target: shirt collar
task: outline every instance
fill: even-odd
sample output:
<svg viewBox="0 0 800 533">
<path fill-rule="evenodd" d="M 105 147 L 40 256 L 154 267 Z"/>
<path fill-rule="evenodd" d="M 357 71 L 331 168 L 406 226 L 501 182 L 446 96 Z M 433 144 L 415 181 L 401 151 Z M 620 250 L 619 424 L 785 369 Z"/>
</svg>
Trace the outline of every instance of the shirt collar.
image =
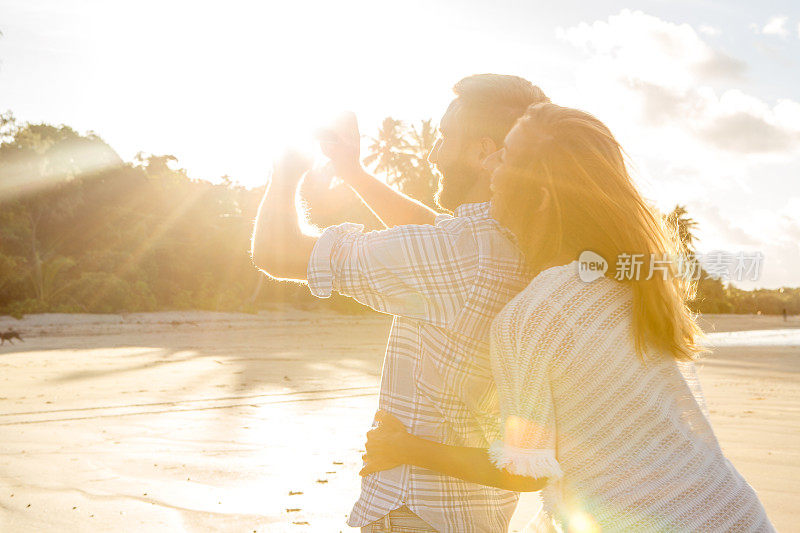
<svg viewBox="0 0 800 533">
<path fill-rule="evenodd" d="M 470 203 L 462 204 L 453 211 L 455 217 L 469 217 L 480 216 L 489 217 L 490 206 L 490 202 L 481 202 L 477 203 Z"/>
<path fill-rule="evenodd" d="M 475 217 L 488 219 L 492 221 L 504 236 L 518 248 L 519 248 L 519 243 L 515 235 L 508 229 L 502 225 L 495 219 L 491 215 L 490 202 L 480 202 L 478 203 L 469 203 L 463 204 L 457 207 L 454 212 L 454 217 Z"/>
</svg>

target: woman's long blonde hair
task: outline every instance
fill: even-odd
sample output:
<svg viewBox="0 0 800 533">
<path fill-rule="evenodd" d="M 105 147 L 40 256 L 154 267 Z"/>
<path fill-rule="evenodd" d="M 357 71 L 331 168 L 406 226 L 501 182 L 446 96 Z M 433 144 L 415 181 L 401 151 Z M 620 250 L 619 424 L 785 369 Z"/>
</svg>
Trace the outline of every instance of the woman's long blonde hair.
<svg viewBox="0 0 800 533">
<path fill-rule="evenodd" d="M 703 350 L 696 342 L 702 334 L 685 302 L 694 296 L 695 283 L 680 268 L 680 247 L 675 231 L 667 227 L 659 213 L 642 197 L 627 171 L 621 148 L 607 127 L 595 117 L 579 110 L 544 103 L 530 106 L 509 135 L 502 166 L 494 173 L 492 205 L 494 216 L 514 233 L 531 266 L 537 270 L 566 251 L 591 250 L 605 258 L 612 273 L 620 254 L 642 254 L 641 275 L 638 280 L 623 280 L 632 287 L 634 338 L 636 351 L 643 359 L 649 348 L 668 352 L 679 361 L 692 359 Z M 658 265 L 668 269 L 666 276 L 658 271 L 647 281 L 651 258 L 672 260 Z M 550 198 L 543 204 L 544 190 Z"/>
</svg>

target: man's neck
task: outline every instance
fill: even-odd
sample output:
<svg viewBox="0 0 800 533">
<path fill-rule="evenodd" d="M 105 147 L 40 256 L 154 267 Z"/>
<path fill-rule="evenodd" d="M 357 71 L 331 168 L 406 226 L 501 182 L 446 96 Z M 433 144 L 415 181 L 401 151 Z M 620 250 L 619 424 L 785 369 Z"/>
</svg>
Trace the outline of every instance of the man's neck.
<svg viewBox="0 0 800 533">
<path fill-rule="evenodd" d="M 488 192 L 480 191 L 475 191 L 471 190 L 470 193 L 465 196 L 460 205 L 472 204 L 477 203 L 485 203 L 491 201 L 491 196 Z"/>
</svg>

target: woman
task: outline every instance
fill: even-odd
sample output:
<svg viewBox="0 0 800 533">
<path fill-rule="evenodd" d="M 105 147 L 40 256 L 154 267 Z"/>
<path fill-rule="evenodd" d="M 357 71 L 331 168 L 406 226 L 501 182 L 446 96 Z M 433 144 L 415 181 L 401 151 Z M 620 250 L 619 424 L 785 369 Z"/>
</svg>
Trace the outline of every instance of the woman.
<svg viewBox="0 0 800 533">
<path fill-rule="evenodd" d="M 445 445 L 411 436 L 389 413 L 378 413 L 379 426 L 369 433 L 362 476 L 405 462 L 478 483 L 519 491 L 544 490 L 546 521 L 565 530 L 654 531 L 773 531 L 772 527 L 754 491 L 725 457 L 683 374 L 701 349 L 695 341 L 701 333 L 684 302 L 691 296 L 691 281 L 679 271 L 674 237 L 637 190 L 626 169 L 620 147 L 608 129 L 590 114 L 549 104 L 532 105 L 505 139 L 505 147 L 487 161 L 492 167 L 493 215 L 514 233 L 537 277 L 496 317 L 492 332 L 492 361 L 499 397 L 503 438 L 487 450 Z M 626 268 L 583 282 L 577 258 L 588 250 Z"/>
</svg>

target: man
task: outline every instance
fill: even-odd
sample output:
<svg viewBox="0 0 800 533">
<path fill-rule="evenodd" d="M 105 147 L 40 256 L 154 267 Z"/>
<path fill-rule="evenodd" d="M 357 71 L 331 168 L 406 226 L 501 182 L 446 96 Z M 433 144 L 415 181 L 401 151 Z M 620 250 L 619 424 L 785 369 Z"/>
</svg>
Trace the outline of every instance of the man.
<svg viewBox="0 0 800 533">
<path fill-rule="evenodd" d="M 257 216 L 251 251 L 256 265 L 273 277 L 307 282 L 313 295 L 327 298 L 334 289 L 394 318 L 383 365 L 379 407 L 401 420 L 410 433 L 447 444 L 485 448 L 500 436 L 497 424 L 498 408 L 489 359 L 488 336 L 492 319 L 531 278 L 512 236 L 489 215 L 490 175 L 482 161 L 501 147 L 505 136 L 529 105 L 548 100 L 540 89 L 520 77 L 486 74 L 467 77 L 454 86 L 456 96 L 440 122 L 440 136 L 428 159 L 441 173 L 437 202 L 454 215 L 440 215 L 392 189 L 364 171 L 360 163 L 358 127 L 353 116 L 339 125 L 337 136 L 328 135 L 322 145 L 338 176 L 351 186 L 389 229 L 365 233 L 360 225 L 346 223 L 326 229 L 318 238 L 301 233 L 294 206 L 295 191 L 308 163 L 294 156 L 279 162 Z M 517 501 L 517 494 L 456 479 L 411 466 L 403 465 L 363 477 L 361 496 L 353 508 L 348 524 L 368 532 L 386 531 L 397 525 L 407 531 L 479 532 L 506 531 Z"/>
</svg>

